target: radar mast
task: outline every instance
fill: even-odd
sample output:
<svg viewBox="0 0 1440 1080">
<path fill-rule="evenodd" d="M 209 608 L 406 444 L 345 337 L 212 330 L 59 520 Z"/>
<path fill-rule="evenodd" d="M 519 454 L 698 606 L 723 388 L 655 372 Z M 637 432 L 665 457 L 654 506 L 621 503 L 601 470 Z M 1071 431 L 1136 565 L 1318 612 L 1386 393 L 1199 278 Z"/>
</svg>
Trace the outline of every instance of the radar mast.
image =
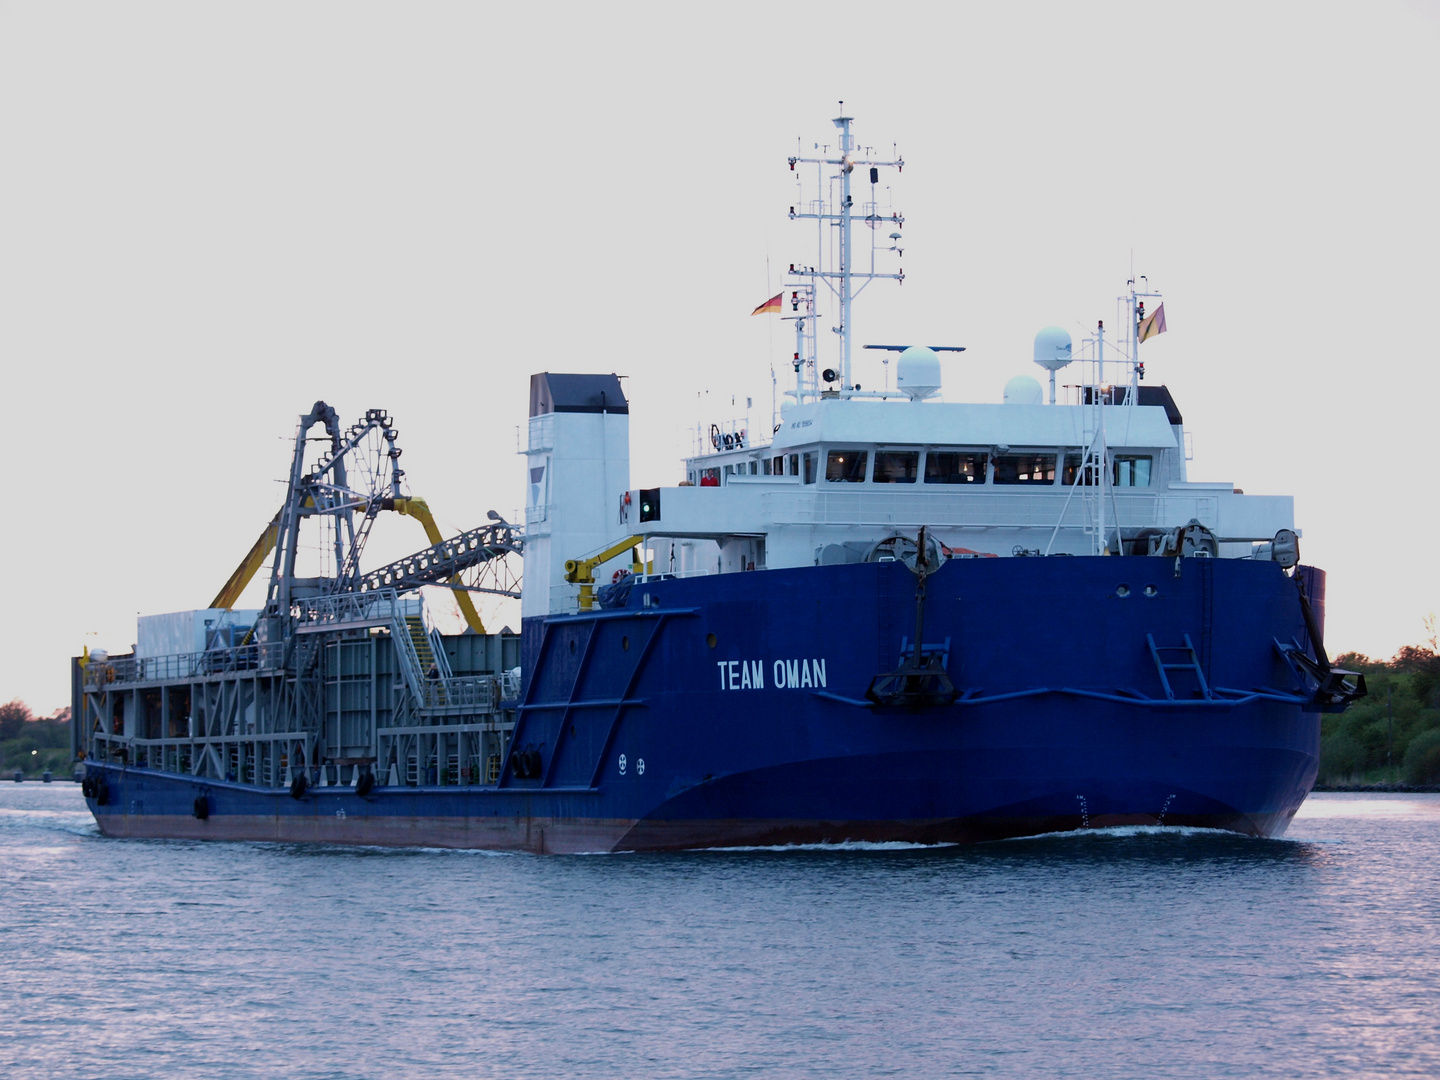
<svg viewBox="0 0 1440 1080">
<path fill-rule="evenodd" d="M 841 133 L 838 154 L 831 156 L 829 146 L 814 145 L 819 157 L 793 156 L 788 159 L 792 172 L 800 165 L 815 165 L 816 197 L 805 199 L 803 189 L 789 213 L 790 218 L 817 222 L 818 265 L 790 264 L 789 275 L 800 282 L 785 285 L 792 294 L 792 310 L 798 310 L 800 297 L 808 294 L 807 310 L 813 321 L 819 284 L 824 283 L 836 300 L 839 318 L 832 330 L 839 338 L 839 363 L 825 382 L 839 382 L 838 396 L 848 397 L 856 393 L 852 370 L 852 301 L 874 279 L 889 279 L 904 283 L 903 267 L 892 273 L 878 272 L 876 257 L 880 251 L 900 252 L 900 231 L 905 217 L 892 208 L 883 213 L 878 206 L 879 169 L 892 168 L 902 172 L 904 163 L 898 152 L 891 161 L 872 157 L 872 147 L 857 147 L 852 127 L 853 117 L 844 114 L 843 100 L 840 115 L 832 120 Z M 813 332 L 808 339 L 813 355 L 804 357 L 803 315 L 797 324 L 796 401 L 820 396 L 818 375 L 807 380 L 804 369 L 817 361 Z M 870 229 L 869 269 L 856 269 L 854 225 L 858 222 Z M 870 198 L 856 207 L 851 185 L 855 168 L 868 172 Z M 888 248 L 876 241 L 880 228 L 889 227 Z M 826 176 L 829 166 L 839 171 Z M 834 241 L 826 229 L 835 229 Z"/>
</svg>

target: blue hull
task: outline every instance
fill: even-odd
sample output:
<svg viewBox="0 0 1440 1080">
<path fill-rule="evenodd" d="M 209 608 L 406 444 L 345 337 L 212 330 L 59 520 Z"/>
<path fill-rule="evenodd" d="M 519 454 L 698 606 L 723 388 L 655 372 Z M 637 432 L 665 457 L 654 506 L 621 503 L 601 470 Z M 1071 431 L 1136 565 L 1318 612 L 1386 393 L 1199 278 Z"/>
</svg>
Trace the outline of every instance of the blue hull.
<svg viewBox="0 0 1440 1080">
<path fill-rule="evenodd" d="M 622 608 L 528 621 L 523 630 L 525 681 L 511 756 L 497 784 L 424 788 L 313 789 L 297 801 L 287 791 L 199 780 L 139 768 L 91 764 L 107 781 L 106 805 L 90 804 L 106 834 L 581 851 L 846 841 L 968 842 L 1117 823 L 1193 825 L 1268 836 L 1281 833 L 1315 782 L 1320 719 L 1275 643 L 1308 645 L 1296 587 L 1272 562 L 1127 557 L 978 559 L 948 562 L 928 579 L 924 625 L 925 650 L 940 654 L 960 696 L 952 704 L 910 707 L 878 705 L 864 696 L 873 678 L 900 666 L 916 627 L 915 577 L 899 563 L 805 568 L 637 584 Z M 1323 599 L 1323 574 L 1309 571 L 1311 597 Z M 535 768 L 515 768 L 519 751 L 530 751 Z M 1160 668 L 1152 644 L 1173 662 Z"/>
</svg>

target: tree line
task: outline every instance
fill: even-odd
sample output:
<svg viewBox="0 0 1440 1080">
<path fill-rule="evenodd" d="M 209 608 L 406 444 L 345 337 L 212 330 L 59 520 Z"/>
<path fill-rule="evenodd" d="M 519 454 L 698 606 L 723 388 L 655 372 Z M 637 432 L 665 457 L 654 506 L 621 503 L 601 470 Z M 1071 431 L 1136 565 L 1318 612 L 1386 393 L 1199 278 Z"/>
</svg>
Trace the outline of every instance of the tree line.
<svg viewBox="0 0 1440 1080">
<path fill-rule="evenodd" d="M 1412 786 L 1440 786 L 1440 645 L 1433 616 L 1426 620 L 1428 644 L 1402 647 L 1389 661 L 1378 661 L 1358 653 L 1346 653 L 1335 661 L 1337 666 L 1365 673 L 1370 695 L 1338 715 L 1326 715 L 1322 722 L 1320 783 L 1329 787 L 1381 783 L 1399 783 Z"/>
<path fill-rule="evenodd" d="M 71 763 L 70 742 L 70 707 L 63 707 L 48 717 L 37 717 L 23 701 L 16 699 L 0 705 L 0 780 L 9 780 L 18 769 L 28 778 L 38 778 L 48 769 L 58 778 L 69 779 Z"/>
</svg>

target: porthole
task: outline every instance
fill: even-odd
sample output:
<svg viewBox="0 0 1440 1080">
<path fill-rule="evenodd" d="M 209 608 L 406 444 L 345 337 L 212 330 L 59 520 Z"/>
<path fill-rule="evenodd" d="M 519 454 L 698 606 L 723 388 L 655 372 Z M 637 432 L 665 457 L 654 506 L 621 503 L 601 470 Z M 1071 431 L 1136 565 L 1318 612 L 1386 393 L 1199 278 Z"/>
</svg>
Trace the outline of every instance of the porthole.
<svg viewBox="0 0 1440 1080">
<path fill-rule="evenodd" d="M 706 635 L 706 642 L 709 648 L 714 649 L 717 644 L 717 640 L 716 636 L 713 632 Z"/>
<path fill-rule="evenodd" d="M 1115 591 L 1116 596 L 1123 598 L 1130 596 L 1130 587 L 1126 584 L 1120 584 Z"/>
<path fill-rule="evenodd" d="M 628 651 L 630 647 L 630 644 L 628 636 L 622 636 L 622 650 Z"/>
</svg>

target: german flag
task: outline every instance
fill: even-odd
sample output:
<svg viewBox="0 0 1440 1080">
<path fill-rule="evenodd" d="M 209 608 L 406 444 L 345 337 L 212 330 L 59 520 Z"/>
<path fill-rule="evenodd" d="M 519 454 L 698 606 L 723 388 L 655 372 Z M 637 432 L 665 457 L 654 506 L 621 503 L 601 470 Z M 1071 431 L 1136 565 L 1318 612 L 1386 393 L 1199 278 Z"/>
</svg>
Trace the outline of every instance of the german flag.
<svg viewBox="0 0 1440 1080">
<path fill-rule="evenodd" d="M 752 316 L 764 313 L 781 313 L 782 307 L 783 290 L 782 293 L 776 295 L 755 308 L 752 312 Z"/>
<path fill-rule="evenodd" d="M 1143 342 L 1149 338 L 1165 332 L 1167 328 L 1164 311 L 1163 301 L 1156 309 L 1139 324 L 1138 331 L 1138 341 Z"/>
</svg>

